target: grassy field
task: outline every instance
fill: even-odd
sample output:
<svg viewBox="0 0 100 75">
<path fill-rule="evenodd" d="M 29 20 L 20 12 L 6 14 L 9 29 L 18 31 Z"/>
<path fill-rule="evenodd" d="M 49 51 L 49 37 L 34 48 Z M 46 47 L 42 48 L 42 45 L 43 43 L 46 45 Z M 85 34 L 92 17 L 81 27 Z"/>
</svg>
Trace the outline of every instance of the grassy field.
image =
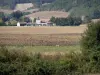
<svg viewBox="0 0 100 75">
<path fill-rule="evenodd" d="M 61 54 L 61 55 L 72 52 L 81 52 L 80 49 L 79 42 L 81 38 L 81 34 L 83 33 L 86 28 L 85 26 L 74 26 L 72 27 L 69 26 L 65 27 L 0 27 L 0 45 L 3 46 L 1 45 L 7 46 L 7 49 L 12 50 L 16 50 L 16 49 L 20 51 L 21 50 L 26 51 L 32 53 L 42 53 L 44 55 L 54 55 Z"/>
<path fill-rule="evenodd" d="M 51 54 L 56 53 L 62 53 L 66 52 L 64 53 L 73 52 L 80 52 L 80 46 L 78 45 L 74 45 L 76 46 L 6 46 L 6 48 L 10 50 L 14 50 L 19 49 L 17 50 L 22 50 L 32 53 L 49 53 L 50 51 Z"/>
</svg>

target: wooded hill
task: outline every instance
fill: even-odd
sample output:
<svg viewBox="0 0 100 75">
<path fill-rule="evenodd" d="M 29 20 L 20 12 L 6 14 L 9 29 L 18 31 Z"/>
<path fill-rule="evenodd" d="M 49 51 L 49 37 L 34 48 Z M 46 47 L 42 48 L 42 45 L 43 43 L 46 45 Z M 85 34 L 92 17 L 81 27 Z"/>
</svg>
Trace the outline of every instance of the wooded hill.
<svg viewBox="0 0 100 75">
<path fill-rule="evenodd" d="M 45 3 L 50 3 L 56 0 L 0 0 L 0 7 L 5 8 L 12 8 L 12 9 L 17 5 L 15 4 L 22 3 L 31 3 L 29 2 L 33 3 L 36 3 L 38 5 Z"/>
<path fill-rule="evenodd" d="M 100 13 L 100 0 L 56 0 L 56 1 L 50 4 L 46 5 L 45 5 L 40 9 L 43 10 L 61 10 L 65 11 L 70 12 L 72 16 L 80 16 L 84 15 L 85 16 L 89 16 L 93 17 L 93 14 L 97 14 Z"/>
</svg>

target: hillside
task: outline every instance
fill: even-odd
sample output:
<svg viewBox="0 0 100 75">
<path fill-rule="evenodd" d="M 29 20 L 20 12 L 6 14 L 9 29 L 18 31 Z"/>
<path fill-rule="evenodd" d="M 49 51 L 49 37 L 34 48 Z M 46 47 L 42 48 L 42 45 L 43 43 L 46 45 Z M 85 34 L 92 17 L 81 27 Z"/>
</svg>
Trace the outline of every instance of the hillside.
<svg viewBox="0 0 100 75">
<path fill-rule="evenodd" d="M 11 9 L 10 8 L 14 9 L 16 5 L 16 4 L 25 3 L 33 3 L 37 5 L 39 5 L 45 3 L 50 3 L 56 0 L 0 0 L 0 7 L 3 8 L 7 9 L 7 8 Z"/>
<path fill-rule="evenodd" d="M 18 10 L 23 11 L 28 9 L 29 8 L 33 7 L 35 6 L 31 3 L 24 3 L 22 4 L 17 4 L 15 8 L 15 10 Z"/>
<path fill-rule="evenodd" d="M 70 12 L 72 16 L 83 16 L 81 15 L 90 16 L 92 17 L 94 12 L 100 11 L 100 0 L 56 0 L 56 1 L 50 4 L 42 6 L 41 10 L 61 10 L 65 11 Z"/>
</svg>

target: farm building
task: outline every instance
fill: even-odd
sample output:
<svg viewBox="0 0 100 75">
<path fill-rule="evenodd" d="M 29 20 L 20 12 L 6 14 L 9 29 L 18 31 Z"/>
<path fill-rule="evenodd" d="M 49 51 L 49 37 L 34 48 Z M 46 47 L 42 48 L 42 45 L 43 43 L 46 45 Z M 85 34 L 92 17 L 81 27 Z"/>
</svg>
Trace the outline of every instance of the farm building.
<svg viewBox="0 0 100 75">
<path fill-rule="evenodd" d="M 53 23 L 49 21 L 51 20 L 47 19 L 43 19 L 37 18 L 36 21 L 35 25 L 38 26 L 53 26 Z"/>
<path fill-rule="evenodd" d="M 17 27 L 24 26 L 33 26 L 33 23 L 29 22 L 30 23 L 24 22 L 18 22 L 17 25 Z"/>
</svg>

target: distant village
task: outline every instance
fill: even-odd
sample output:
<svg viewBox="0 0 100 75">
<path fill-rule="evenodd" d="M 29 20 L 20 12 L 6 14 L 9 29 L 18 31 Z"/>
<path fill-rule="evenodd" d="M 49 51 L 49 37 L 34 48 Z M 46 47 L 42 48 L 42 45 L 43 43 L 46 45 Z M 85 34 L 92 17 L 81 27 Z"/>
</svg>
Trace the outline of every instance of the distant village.
<svg viewBox="0 0 100 75">
<path fill-rule="evenodd" d="M 23 26 L 54 26 L 54 24 L 52 22 L 51 23 L 49 19 L 40 19 L 39 17 L 35 19 L 35 21 L 34 23 L 34 19 L 31 18 L 31 22 L 17 22 L 17 25 L 18 27 Z"/>
</svg>

